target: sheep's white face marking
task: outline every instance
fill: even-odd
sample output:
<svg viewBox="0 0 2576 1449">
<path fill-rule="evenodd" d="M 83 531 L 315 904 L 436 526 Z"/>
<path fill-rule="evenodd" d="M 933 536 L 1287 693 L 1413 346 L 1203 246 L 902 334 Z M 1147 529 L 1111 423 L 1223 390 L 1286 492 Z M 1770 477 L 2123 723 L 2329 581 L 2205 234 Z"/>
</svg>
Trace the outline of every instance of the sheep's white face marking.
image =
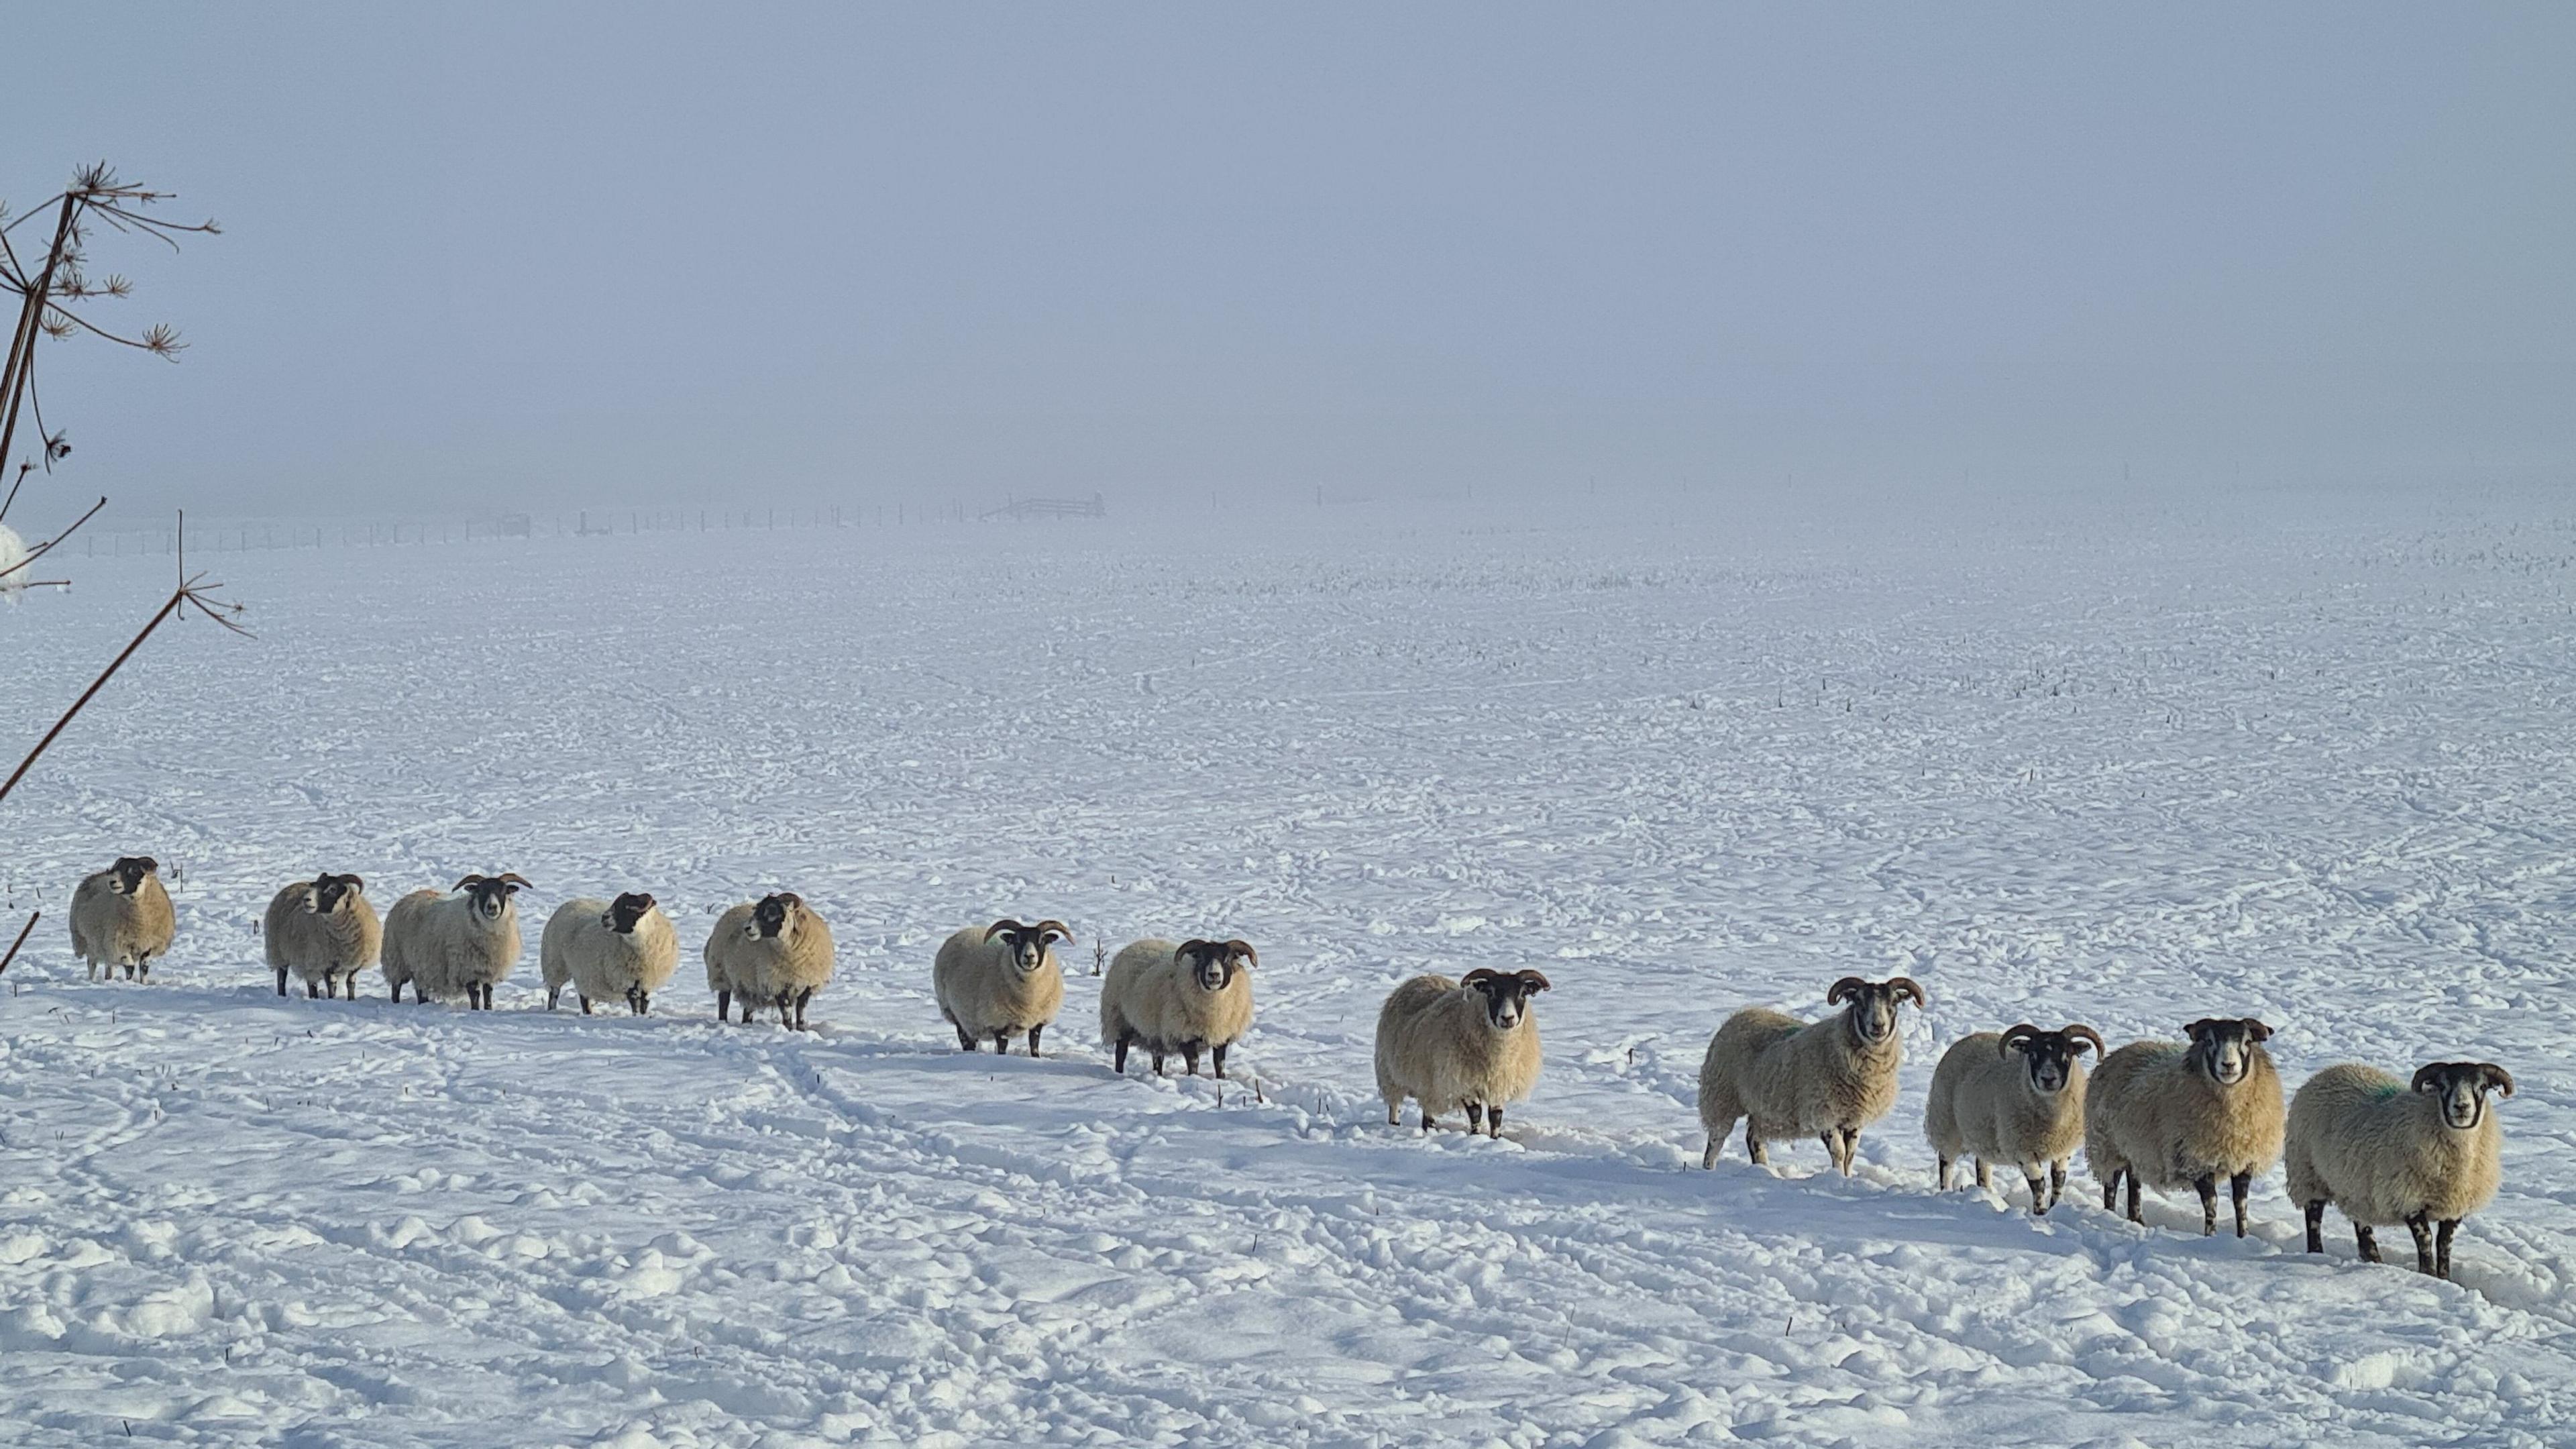
<svg viewBox="0 0 2576 1449">
<path fill-rule="evenodd" d="M 111 866 L 108 888 L 111 892 L 129 895 L 137 894 L 144 879 L 157 872 L 157 861 L 149 857 L 128 857 L 119 859 Z"/>
<path fill-rule="evenodd" d="M 1010 964 L 1023 975 L 1032 974 L 1048 964 L 1048 947 L 1057 941 L 1070 941 L 1073 934 L 1059 922 L 1048 920 L 1033 926 L 1024 926 L 1015 920 L 1005 919 L 986 929 L 985 938 L 986 943 L 1000 942 Z"/>
<path fill-rule="evenodd" d="M 1258 959 L 1249 943 L 1238 939 L 1221 942 L 1193 939 L 1182 943 L 1175 951 L 1176 960 L 1190 970 L 1193 981 L 1201 991 L 1213 994 L 1228 988 L 1237 972 L 1250 969 Z"/>
<path fill-rule="evenodd" d="M 1483 996 L 1488 1025 L 1500 1033 L 1515 1030 L 1529 1014 L 1531 995 L 1551 988 L 1545 976 L 1532 970 L 1509 975 L 1480 969 L 1469 973 L 1461 983 L 1462 988 L 1479 992 Z"/>
<path fill-rule="evenodd" d="M 2191 1052 L 2200 1069 L 2220 1086 L 2233 1086 L 2245 1080 L 2255 1064 L 2257 1047 L 2272 1034 L 2270 1027 L 2251 1017 L 2232 1019 L 2204 1019 L 2190 1023 L 2186 1030 L 2192 1043 Z"/>
<path fill-rule="evenodd" d="M 803 910 L 802 898 L 791 892 L 780 892 L 763 898 L 757 905 L 745 927 L 745 936 L 750 939 L 792 939 Z M 652 904 L 650 897 L 638 896 L 646 908 Z M 623 903 L 629 898 L 621 897 L 619 902 Z"/>
<path fill-rule="evenodd" d="M 2509 1097 L 2514 1090 L 2510 1075 L 2490 1063 L 2450 1062 L 2429 1064 L 2417 1071 L 2413 1090 L 2436 1098 L 2444 1124 L 2453 1130 L 2468 1131 L 2482 1126 L 2488 1091 L 2500 1090 Z"/>
</svg>

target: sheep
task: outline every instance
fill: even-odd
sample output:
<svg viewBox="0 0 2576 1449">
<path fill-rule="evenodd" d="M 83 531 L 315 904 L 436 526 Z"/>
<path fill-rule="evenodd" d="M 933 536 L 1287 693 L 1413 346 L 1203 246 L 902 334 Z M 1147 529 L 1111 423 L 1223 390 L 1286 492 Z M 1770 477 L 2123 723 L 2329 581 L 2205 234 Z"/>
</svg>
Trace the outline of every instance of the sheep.
<svg viewBox="0 0 2576 1449">
<path fill-rule="evenodd" d="M 323 872 L 310 882 L 294 881 L 277 892 L 265 912 L 263 927 L 266 962 L 275 974 L 277 995 L 286 996 L 290 970 L 303 978 L 309 999 L 324 996 L 336 999 L 345 982 L 350 1000 L 356 1000 L 355 974 L 376 963 L 384 934 L 376 911 L 363 894 L 364 882 L 358 875 Z"/>
<path fill-rule="evenodd" d="M 556 908 L 541 934 L 541 966 L 547 993 L 546 1010 L 554 1010 L 566 983 L 574 985 L 583 1015 L 591 1014 L 593 1002 L 623 998 L 634 1015 L 649 1015 L 650 994 L 667 984 L 677 968 L 678 944 L 674 927 L 649 893 L 623 893 L 612 902 L 594 898 L 575 898 Z"/>
<path fill-rule="evenodd" d="M 1828 990 L 1827 1005 L 1845 1005 L 1833 1024 L 1804 1022 L 1768 1008 L 1746 1008 L 1733 1013 L 1712 1037 L 1699 1076 L 1698 1107 L 1708 1137 L 1702 1167 L 1712 1168 L 1737 1119 L 1744 1119 L 1747 1154 L 1755 1165 L 1768 1165 L 1767 1143 L 1813 1135 L 1823 1140 L 1838 1172 L 1851 1176 L 1860 1130 L 1884 1116 L 1894 1105 L 1902 1049 L 1897 1013 L 1899 999 L 1910 998 L 1919 1011 L 1929 1001 L 1921 985 L 1903 976 L 1875 983 L 1853 976 L 1840 979 Z"/>
<path fill-rule="evenodd" d="M 1071 944 L 1074 935 L 1059 921 L 1049 919 L 1025 926 L 1013 919 L 1002 919 L 988 927 L 960 929 L 945 940 L 934 958 L 934 991 L 941 1014 L 955 1029 L 962 1051 L 976 1051 L 985 1036 L 993 1039 L 997 1054 L 1007 1054 L 1011 1036 L 1026 1033 L 1030 1057 L 1039 1057 L 1041 1036 L 1059 1012 L 1063 993 L 1061 965 L 1051 946 L 1058 940 Z"/>
<path fill-rule="evenodd" d="M 2374 1224 L 2403 1222 L 2415 1238 L 2420 1272 L 2447 1279 L 2451 1276 L 2451 1246 L 2459 1221 L 2490 1203 L 2500 1187 L 2501 1127 L 2486 1108 L 2490 1089 L 2514 1096 L 2514 1079 L 2492 1062 L 2433 1062 L 2416 1070 L 2410 1088 L 2401 1088 L 2396 1078 L 2364 1064 L 2344 1064 L 2321 1070 L 2298 1089 L 2287 1114 L 2285 1161 L 2288 1191 L 2305 1210 L 2308 1253 L 2322 1253 L 2322 1220 L 2326 1203 L 2333 1202 L 2353 1224 L 2361 1259 L 2382 1262 L 2373 1234 Z"/>
<path fill-rule="evenodd" d="M 1244 1035 L 1254 1015 L 1249 970 L 1258 965 L 1255 949 L 1244 940 L 1211 941 L 1197 938 L 1174 945 L 1170 940 L 1149 938 L 1125 946 L 1111 962 L 1101 993 L 1102 1044 L 1114 1050 L 1116 1073 L 1123 1074 L 1130 1044 L 1142 1042 L 1151 1055 L 1154 1074 L 1161 1076 L 1169 1053 L 1181 1053 L 1189 1074 L 1197 1074 L 1201 1050 L 1212 1050 L 1214 1075 L 1223 1080 L 1229 1047 Z"/>
<path fill-rule="evenodd" d="M 386 914 L 381 966 L 397 1003 L 407 982 L 419 1003 L 463 993 L 470 1009 L 491 1010 L 495 983 L 510 976 L 521 953 L 519 921 L 513 896 L 530 883 L 513 872 L 494 877 L 467 875 L 448 893 L 425 888 L 402 897 Z"/>
<path fill-rule="evenodd" d="M 2274 1033 L 2264 1022 L 2250 1018 L 2196 1020 L 2185 1027 L 2189 1042 L 2140 1041 L 2105 1055 L 2089 1084 L 2084 1115 L 2088 1167 L 2102 1186 L 2104 1208 L 2112 1210 L 2120 1182 L 2127 1182 L 2126 1217 L 2141 1224 L 2140 1184 L 2171 1192 L 2187 1185 L 2196 1188 L 2203 1206 L 2204 1236 L 2217 1231 L 2216 1181 L 2228 1177 L 2238 1238 L 2248 1234 L 2247 1203 L 2251 1180 L 2280 1157 L 2284 1135 L 2284 1107 L 2279 1077 L 2262 1043 Z"/>
<path fill-rule="evenodd" d="M 1439 1115 L 1463 1104 L 1471 1130 L 1499 1138 L 1506 1104 L 1528 1096 L 1542 1068 L 1541 1042 L 1530 997 L 1553 988 L 1545 975 L 1531 969 L 1509 974 L 1479 967 L 1457 981 L 1435 974 L 1418 975 L 1399 985 L 1382 1006 L 1376 1029 L 1374 1066 L 1391 1127 L 1399 1124 L 1400 1105 L 1408 1095 L 1418 1104 L 1422 1132 L 1432 1131 Z"/>
<path fill-rule="evenodd" d="M 2062 1198 L 2068 1160 L 2082 1140 L 2086 1077 L 2079 1055 L 2088 1048 L 2098 1055 L 2107 1048 L 2091 1027 L 2073 1023 L 2055 1031 L 2043 1031 L 2025 1022 L 2000 1033 L 1976 1033 L 1956 1043 L 1942 1056 L 1931 1082 L 1925 1120 L 1926 1135 L 1937 1154 L 1936 1190 L 1949 1190 L 1953 1164 L 1965 1154 L 1975 1154 L 1977 1187 L 1991 1189 L 1991 1166 L 1997 1162 L 2019 1165 L 2029 1187 L 2032 1216 L 2042 1216 Z"/>
<path fill-rule="evenodd" d="M 152 960 L 168 953 L 175 936 L 175 916 L 169 897 L 157 874 L 158 862 L 150 857 L 119 858 L 109 869 L 86 876 L 74 890 L 69 923 L 73 952 L 88 964 L 88 979 L 96 980 L 103 970 L 111 981 L 121 966 L 126 980 L 148 982 Z"/>
<path fill-rule="evenodd" d="M 709 985 L 716 995 L 720 1022 L 725 1019 L 731 1000 L 740 999 L 742 1024 L 751 1023 L 756 1002 L 776 1005 L 782 1027 L 805 1031 L 807 1004 L 834 973 L 835 943 L 827 923 L 794 892 L 779 892 L 729 908 L 719 919 L 703 950 Z"/>
</svg>

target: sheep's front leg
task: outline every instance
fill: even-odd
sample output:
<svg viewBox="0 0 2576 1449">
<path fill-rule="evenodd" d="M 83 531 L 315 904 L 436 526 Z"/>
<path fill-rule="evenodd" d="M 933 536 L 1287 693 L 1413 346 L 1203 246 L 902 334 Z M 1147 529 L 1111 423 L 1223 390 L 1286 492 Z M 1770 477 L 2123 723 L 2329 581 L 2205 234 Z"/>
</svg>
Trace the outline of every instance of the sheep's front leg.
<svg viewBox="0 0 2576 1449">
<path fill-rule="evenodd" d="M 1469 1121 L 1471 1135 L 1477 1135 L 1483 1131 L 1484 1121 L 1484 1108 L 1481 1103 L 1470 1102 L 1465 1105 L 1465 1111 Z"/>
<path fill-rule="evenodd" d="M 1180 1046 L 1187 1075 L 1198 1076 L 1200 1053 L 1202 1043 L 1194 1040 L 1185 1042 Z"/>
<path fill-rule="evenodd" d="M 1502 1128 L 1504 1112 L 1500 1105 L 1487 1108 L 1487 1129 L 1489 1137 L 1498 1139 Z"/>
<path fill-rule="evenodd" d="M 1122 1032 L 1118 1037 L 1114 1046 L 1114 1072 L 1122 1077 L 1133 1036 Z"/>
<path fill-rule="evenodd" d="M 2129 1222 L 2143 1225 L 2143 1218 L 2141 1198 L 2142 1184 L 2137 1172 L 2132 1168 L 2124 1172 L 2126 1187 L 2126 1217 Z"/>
<path fill-rule="evenodd" d="M 962 1025 L 952 1022 L 957 1034 L 961 1050 L 972 1053 L 979 1050 L 979 1043 L 972 1033 Z"/>
<path fill-rule="evenodd" d="M 288 970 L 282 966 L 275 970 L 276 994 L 281 997 L 288 996 L 287 986 Z"/>
<path fill-rule="evenodd" d="M 2415 1241 L 2419 1273 L 2434 1275 L 2437 1267 L 2436 1252 L 2431 1222 L 2425 1214 L 2419 1213 L 2406 1218 L 2405 1223 Z"/>
<path fill-rule="evenodd" d="M 2101 1180 L 2102 1208 L 2106 1211 L 2116 1211 L 2118 1204 L 2118 1195 L 2122 1172 L 2115 1168 L 2110 1174 Z"/>
<path fill-rule="evenodd" d="M 2216 1177 L 2214 1173 L 2199 1175 L 2194 1184 L 2204 1210 L 2204 1235 L 2215 1235 L 2217 1222 L 2217 1208 Z"/>
<path fill-rule="evenodd" d="M 993 1033 L 996 1054 L 1007 1056 L 1010 1033 L 1006 1028 Z"/>
<path fill-rule="evenodd" d="M 1030 1027 L 1027 1038 L 1029 1054 L 1033 1059 L 1041 1056 L 1040 1043 L 1042 1034 L 1045 1029 L 1045 1023 Z"/>
<path fill-rule="evenodd" d="M 2306 1232 L 2306 1253 L 2323 1254 L 2322 1227 L 2325 1201 L 2321 1199 L 2304 1204 Z"/>
<path fill-rule="evenodd" d="M 1768 1166 L 1767 1147 L 1756 1124 L 1748 1116 L 1745 1135 L 1748 1157 L 1753 1164 L 1759 1166 Z"/>
<path fill-rule="evenodd" d="M 2460 1224 L 2460 1219 L 2441 1220 L 2438 1226 L 2436 1276 L 2448 1281 L 2452 1276 L 2452 1266 L 2451 1249 L 2454 1236 Z"/>
<path fill-rule="evenodd" d="M 1226 1079 L 1226 1057 L 1229 1049 L 1229 1045 L 1218 1045 L 1212 1048 L 1212 1063 L 1214 1075 L 1219 1079 Z"/>
<path fill-rule="evenodd" d="M 718 1002 L 718 1016 L 720 1024 L 728 1020 L 731 1003 L 731 991 L 720 988 L 716 993 Z"/>
<path fill-rule="evenodd" d="M 809 1030 L 806 1020 L 807 1009 L 814 992 L 810 987 L 799 992 L 795 1001 L 795 1029 L 800 1031 Z M 1032 1038 L 1032 1055 L 1034 1055 L 1035 1038 L 1033 1033 Z"/>
<path fill-rule="evenodd" d="M 2242 1172 L 2231 1175 L 2230 1186 L 2236 1236 L 2241 1239 L 2248 1236 L 2248 1199 L 2250 1190 L 2251 1172 Z"/>
<path fill-rule="evenodd" d="M 2031 1202 L 2031 1215 L 2035 1217 L 2045 1215 L 2051 1205 L 2047 1196 L 2045 1179 L 2037 1172 L 2025 1170 L 2025 1176 Z"/>
<path fill-rule="evenodd" d="M 1981 1191 L 1992 1192 L 1991 1167 L 1981 1155 L 1976 1159 L 1975 1170 L 1976 1187 Z"/>
<path fill-rule="evenodd" d="M 319 999 L 322 994 L 320 984 L 309 979 L 306 984 L 308 1000 Z"/>
<path fill-rule="evenodd" d="M 2050 1204 L 2052 1208 L 2062 1200 L 2067 1174 L 2067 1168 L 2064 1161 L 2057 1161 L 2050 1164 Z"/>
<path fill-rule="evenodd" d="M 2369 1224 L 2356 1222 L 2354 1226 L 2358 1255 L 2361 1261 L 2369 1263 L 2380 1263 L 2384 1261 L 2376 1242 L 2374 1228 Z"/>
</svg>

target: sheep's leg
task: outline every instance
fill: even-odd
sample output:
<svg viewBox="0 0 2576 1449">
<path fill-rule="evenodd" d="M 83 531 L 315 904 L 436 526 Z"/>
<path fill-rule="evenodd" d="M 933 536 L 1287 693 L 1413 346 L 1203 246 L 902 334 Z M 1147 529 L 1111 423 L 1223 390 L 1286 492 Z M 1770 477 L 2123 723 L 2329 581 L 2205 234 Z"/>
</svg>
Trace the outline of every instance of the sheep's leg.
<svg viewBox="0 0 2576 1449">
<path fill-rule="evenodd" d="M 1117 1037 L 1114 1047 L 1114 1072 L 1122 1077 L 1133 1037 L 1123 1032 Z"/>
<path fill-rule="evenodd" d="M 324 988 L 323 994 L 326 999 L 338 999 L 342 975 L 326 973 L 323 984 Z M 351 999 L 354 999 L 354 971 L 346 975 L 351 987 Z"/>
<path fill-rule="evenodd" d="M 720 1023 L 728 1020 L 731 1002 L 731 991 L 720 988 L 716 993 L 718 1001 L 718 1015 Z"/>
<path fill-rule="evenodd" d="M 1858 1128 L 1840 1128 L 1831 1130 L 1827 1133 L 1827 1143 L 1840 1176 L 1850 1177 L 1853 1172 L 1858 1136 Z M 1983 1162 L 1980 1158 L 1981 1177 L 1983 1172 Z"/>
<path fill-rule="evenodd" d="M 1503 1121 L 1503 1108 L 1498 1105 L 1487 1108 L 1487 1123 L 1488 1137 L 1499 1139 Z"/>
<path fill-rule="evenodd" d="M 1400 1125 L 1400 1097 L 1387 1097 L 1387 1124 L 1391 1127 Z"/>
<path fill-rule="evenodd" d="M 2105 1211 L 2117 1211 L 2117 1201 L 2122 1172 L 2116 1168 L 2101 1180 L 2102 1206 Z"/>
<path fill-rule="evenodd" d="M 1749 1159 L 1756 1166 L 1768 1166 L 1767 1146 L 1760 1135 L 1757 1125 L 1748 1117 L 1746 1124 L 1746 1145 Z"/>
<path fill-rule="evenodd" d="M 2358 1255 L 2361 1261 L 2376 1264 L 2384 1261 L 2376 1242 L 2374 1228 L 2368 1224 L 2356 1222 L 2354 1226 Z"/>
<path fill-rule="evenodd" d="M 961 1050 L 972 1053 L 980 1050 L 978 1040 L 963 1026 L 952 1021 L 958 1036 Z"/>
<path fill-rule="evenodd" d="M 591 998 L 577 993 L 581 1012 L 585 1016 L 593 1015 L 593 1004 Z"/>
<path fill-rule="evenodd" d="M 632 1015 L 646 1015 L 645 995 L 639 986 L 631 985 L 626 990 L 625 996 Z"/>
<path fill-rule="evenodd" d="M 1465 1111 L 1470 1124 L 1470 1135 L 1480 1134 L 1484 1127 L 1484 1109 L 1481 1103 L 1471 1102 L 1465 1104 Z"/>
<path fill-rule="evenodd" d="M 1181 1051 L 1185 1064 L 1187 1075 L 1196 1076 L 1198 1072 L 1201 1042 L 1189 1041 L 1182 1044 Z"/>
<path fill-rule="evenodd" d="M 275 970 L 276 993 L 280 998 L 288 995 L 287 986 L 288 970 L 282 966 Z"/>
<path fill-rule="evenodd" d="M 1992 1192 L 1992 1186 L 1990 1165 L 1980 1155 L 1975 1161 L 1975 1178 L 1977 1188 L 1981 1191 Z"/>
<path fill-rule="evenodd" d="M 2142 1186 L 2138 1175 L 2134 1168 L 2123 1170 L 2126 1184 L 2126 1216 L 2128 1221 L 2143 1225 L 2141 1197 Z"/>
<path fill-rule="evenodd" d="M 1212 1062 L 1214 1075 L 1221 1080 L 1226 1078 L 1225 1061 L 1229 1045 L 1217 1045 L 1212 1048 Z"/>
<path fill-rule="evenodd" d="M 560 985 L 547 987 L 546 1010 L 551 1012 L 557 1009 L 562 989 Z"/>
<path fill-rule="evenodd" d="M 993 1035 L 996 1053 L 1000 1055 L 1007 1055 L 1010 1032 L 1006 1029 L 994 1031 Z"/>
<path fill-rule="evenodd" d="M 739 997 L 738 1003 L 740 1013 L 739 1024 L 748 1025 L 753 1023 L 756 1002 L 746 993 Z"/>
<path fill-rule="evenodd" d="M 2251 1172 L 2240 1172 L 2231 1176 L 2230 1188 L 2236 1236 L 2241 1239 L 2248 1235 L 2248 1216 L 2247 1211 Z"/>
<path fill-rule="evenodd" d="M 1436 1125 L 1434 1117 L 1427 1105 L 1418 1101 L 1421 1117 L 1420 1129 L 1426 1135 L 1433 1131 Z"/>
<path fill-rule="evenodd" d="M 1040 1045 L 1040 1038 L 1046 1026 L 1042 1023 L 1031 1028 L 1028 1033 L 1029 1054 L 1033 1059 L 1041 1056 Z"/>
<path fill-rule="evenodd" d="M 2306 1232 L 2306 1253 L 2323 1254 L 2322 1227 L 2325 1201 L 2321 1199 L 2304 1204 Z"/>
<path fill-rule="evenodd" d="M 1153 1074 L 1157 1077 L 1165 1076 L 1166 1062 L 1166 1054 L 1158 1047 L 1149 1047 Z"/>
<path fill-rule="evenodd" d="M 2451 1251 L 2453 1238 L 2460 1223 L 2460 1219 L 2440 1220 L 2437 1233 L 2437 1249 L 2436 1276 L 2446 1280 L 2452 1278 Z"/>
<path fill-rule="evenodd" d="M 634 1011 L 636 1015 L 650 1015 L 650 993 L 638 988 L 634 998 Z"/>
<path fill-rule="evenodd" d="M 809 987 L 798 994 L 795 1004 L 795 1025 L 797 1030 L 807 1030 L 806 1013 L 813 991 Z M 1034 1034 L 1031 1040 L 1034 1047 Z"/>
<path fill-rule="evenodd" d="M 1954 1160 L 1947 1156 L 1936 1156 L 1936 1192 L 1945 1192 L 1949 1190 Z"/>
<path fill-rule="evenodd" d="M 793 1029 L 794 1025 L 791 1010 L 791 996 L 787 991 L 780 991 L 775 1000 L 775 1005 L 779 1015 L 779 1023 L 782 1028 Z"/>
<path fill-rule="evenodd" d="M 2066 1164 L 2062 1161 L 2050 1163 L 2050 1204 L 2052 1208 L 2062 1201 L 2067 1172 Z"/>
<path fill-rule="evenodd" d="M 1841 1153 L 1838 1133 L 1835 1129 L 1829 1129 L 1819 1138 L 1829 1153 L 1829 1160 L 1839 1173 L 1842 1169 Z"/>
<path fill-rule="evenodd" d="M 2405 1223 L 2415 1242 L 2418 1258 L 2418 1269 L 2421 1274 L 2435 1275 L 2437 1264 L 2432 1224 L 2425 1214 L 2420 1213 L 2406 1218 Z"/>
<path fill-rule="evenodd" d="M 2204 1174 L 2195 1180 L 2194 1185 L 2202 1203 L 2204 1214 L 2204 1235 L 2215 1235 L 2217 1222 L 2216 1174 Z"/>
<path fill-rule="evenodd" d="M 2037 1173 L 2025 1170 L 2025 1177 L 2031 1200 L 2031 1215 L 2035 1217 L 2044 1215 L 2051 1205 L 2047 1197 L 2045 1179 Z"/>
</svg>

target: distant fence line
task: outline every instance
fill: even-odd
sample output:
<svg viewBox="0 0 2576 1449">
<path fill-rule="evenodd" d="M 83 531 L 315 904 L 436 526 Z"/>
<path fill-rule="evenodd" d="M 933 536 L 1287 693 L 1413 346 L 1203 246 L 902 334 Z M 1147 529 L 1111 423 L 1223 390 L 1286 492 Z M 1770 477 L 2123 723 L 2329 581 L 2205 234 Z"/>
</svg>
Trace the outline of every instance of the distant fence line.
<svg viewBox="0 0 2576 1449">
<path fill-rule="evenodd" d="M 979 513 L 962 503 L 905 503 L 777 509 L 592 509 L 545 515 L 510 513 L 491 518 L 441 522 L 387 521 L 322 523 L 262 522 L 188 525 L 185 542 L 189 553 L 226 553 L 321 547 L 419 546 L 510 538 L 605 536 L 694 531 L 896 527 L 1005 518 L 1105 516 L 1105 505 L 1097 498 L 1066 505 L 1061 500 L 1016 500 L 1000 509 Z M 176 527 L 109 529 L 90 528 L 75 536 L 83 557 L 177 554 L 181 537 Z"/>
</svg>

